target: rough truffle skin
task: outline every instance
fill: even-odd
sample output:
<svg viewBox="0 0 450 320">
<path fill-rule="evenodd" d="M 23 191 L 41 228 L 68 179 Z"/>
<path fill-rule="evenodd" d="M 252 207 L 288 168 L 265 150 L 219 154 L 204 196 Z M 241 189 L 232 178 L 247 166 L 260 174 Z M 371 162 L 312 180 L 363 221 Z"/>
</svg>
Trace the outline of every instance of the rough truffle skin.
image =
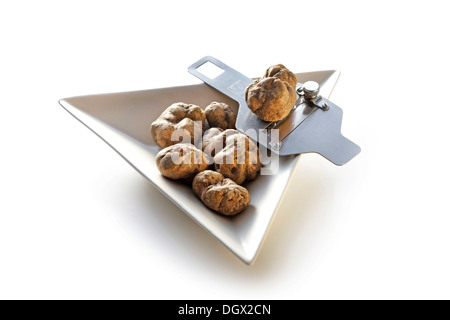
<svg viewBox="0 0 450 320">
<path fill-rule="evenodd" d="M 274 77 L 286 82 L 295 90 L 297 85 L 297 79 L 294 73 L 292 72 L 288 69 L 282 64 L 276 64 L 278 65 L 273 65 L 268 68 L 265 73 L 263 77 L 264 78 L 270 77 Z"/>
<path fill-rule="evenodd" d="M 274 121 L 278 121 L 286 117 L 292 109 L 297 99 L 295 88 L 294 88 L 287 82 L 275 77 L 270 77 L 264 78 L 264 77 L 256 80 L 245 89 L 245 98 L 248 106 L 261 120 L 270 122 Z"/>
<path fill-rule="evenodd" d="M 201 172 L 195 176 L 192 186 L 195 193 L 207 207 L 221 214 L 228 216 L 233 216 L 243 211 L 250 204 L 250 195 L 247 189 L 237 184 L 230 179 L 226 178 L 221 174 L 217 172 L 209 170 Z"/>
<path fill-rule="evenodd" d="M 175 180 L 183 179 L 189 181 L 193 179 L 198 173 L 207 169 L 209 165 L 208 157 L 200 150 L 191 144 L 180 144 L 182 143 L 170 146 L 159 151 L 156 157 L 156 162 L 158 169 L 163 176 Z"/>
<path fill-rule="evenodd" d="M 214 127 L 209 129 L 204 132 L 202 143 L 202 150 L 209 155 L 213 157 L 214 157 L 216 150 L 219 151 L 224 148 L 225 142 L 224 137 L 222 137 L 222 133 L 225 131 L 220 128 L 218 128 Z"/>
<path fill-rule="evenodd" d="M 230 129 L 223 131 L 217 128 L 213 128 L 206 131 L 204 135 L 203 144 L 204 151 L 207 156 L 213 158 L 214 166 L 215 170 L 226 177 L 231 179 L 238 184 L 242 184 L 245 180 L 253 180 L 260 174 L 261 164 L 259 157 L 259 147 L 245 135 L 236 130 Z"/>
<path fill-rule="evenodd" d="M 227 104 L 223 103 L 216 102 L 212 102 L 211 104 L 206 107 L 205 111 L 206 117 L 210 127 L 217 127 L 223 129 L 223 130 L 228 129 L 235 129 L 236 115 L 233 111 Z"/>
<path fill-rule="evenodd" d="M 191 143 L 196 144 L 200 141 L 203 130 L 206 124 L 206 116 L 203 110 L 198 105 L 188 104 L 182 102 L 178 102 L 171 105 L 160 115 L 158 119 L 153 122 L 151 126 L 151 133 L 154 141 L 159 147 L 164 148 L 182 142 L 183 137 L 176 137 L 175 141 L 172 141 L 172 135 L 174 131 L 179 130 L 183 135 L 190 136 Z M 198 130 L 199 134 L 198 137 L 194 136 L 194 130 Z M 196 123 L 197 122 L 201 122 L 201 126 Z"/>
<path fill-rule="evenodd" d="M 281 120 L 287 116 L 294 106 L 297 99 L 296 91 L 297 79 L 295 75 L 282 64 L 277 64 L 269 67 L 262 78 L 256 80 L 245 89 L 245 98 L 248 106 L 258 117 L 264 121 L 272 122 Z"/>
</svg>

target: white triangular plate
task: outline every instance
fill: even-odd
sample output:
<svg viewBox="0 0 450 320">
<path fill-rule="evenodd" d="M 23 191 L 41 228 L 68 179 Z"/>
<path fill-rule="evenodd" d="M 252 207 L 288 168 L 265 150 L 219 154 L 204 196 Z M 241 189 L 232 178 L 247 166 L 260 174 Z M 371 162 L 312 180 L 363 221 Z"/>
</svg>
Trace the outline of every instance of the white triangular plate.
<svg viewBox="0 0 450 320">
<path fill-rule="evenodd" d="M 70 113 L 100 137 L 122 156 L 126 161 L 151 182 L 167 197 L 189 216 L 222 243 L 246 264 L 251 264 L 255 259 L 274 216 L 280 204 L 300 157 L 296 156 L 280 157 L 278 174 L 260 176 L 254 181 L 245 184 L 251 195 L 251 205 L 242 213 L 233 217 L 220 216 L 204 206 L 194 194 L 190 186 L 167 179 L 161 176 L 155 164 L 155 157 L 160 148 L 154 144 L 150 132 L 150 124 L 172 103 L 181 101 L 196 104 L 204 107 L 214 100 L 227 103 L 237 112 L 238 104 L 233 100 L 205 84 L 196 85 L 129 92 L 93 95 L 68 98 L 60 100 L 60 104 Z M 339 71 L 322 71 L 296 74 L 300 83 L 312 79 L 321 85 L 321 94 L 326 97 L 330 95 L 339 77 Z"/>
</svg>

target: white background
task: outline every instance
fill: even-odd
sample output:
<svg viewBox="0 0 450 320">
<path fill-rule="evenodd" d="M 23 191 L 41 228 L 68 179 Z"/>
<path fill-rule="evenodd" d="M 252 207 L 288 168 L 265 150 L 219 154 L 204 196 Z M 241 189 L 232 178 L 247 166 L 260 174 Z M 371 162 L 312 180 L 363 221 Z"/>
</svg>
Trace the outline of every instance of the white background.
<svg viewBox="0 0 450 320">
<path fill-rule="evenodd" d="M 449 23 L 447 1 L 223 1 L 77 1 L 3 1 L 0 5 L 1 156 L 0 177 L 0 298 L 43 298 L 250 299 L 351 299 L 450 298 L 449 121 Z M 249 76 L 260 76 L 270 64 L 283 63 L 295 72 L 335 69 L 343 72 L 331 100 L 344 108 L 343 133 L 362 147 L 362 153 L 344 167 L 336 167 L 317 155 L 304 155 L 254 266 L 246 266 L 172 204 L 111 149 L 59 106 L 59 98 L 88 94 L 146 89 L 198 83 L 185 69 L 205 54 L 214 56 Z"/>
</svg>

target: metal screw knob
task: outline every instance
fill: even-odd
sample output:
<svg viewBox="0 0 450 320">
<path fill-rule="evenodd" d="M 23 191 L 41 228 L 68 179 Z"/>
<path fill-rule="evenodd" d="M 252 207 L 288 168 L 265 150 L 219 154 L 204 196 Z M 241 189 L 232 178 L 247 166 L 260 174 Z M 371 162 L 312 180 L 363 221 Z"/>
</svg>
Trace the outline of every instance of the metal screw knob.
<svg viewBox="0 0 450 320">
<path fill-rule="evenodd" d="M 303 88 L 304 93 L 305 97 L 307 100 L 311 100 L 317 97 L 319 93 L 320 89 L 320 85 L 317 82 L 313 81 L 308 81 L 304 83 Z"/>
<path fill-rule="evenodd" d="M 274 141 L 270 142 L 271 147 L 275 150 L 279 151 L 281 149 L 282 143 L 281 141 Z"/>
</svg>

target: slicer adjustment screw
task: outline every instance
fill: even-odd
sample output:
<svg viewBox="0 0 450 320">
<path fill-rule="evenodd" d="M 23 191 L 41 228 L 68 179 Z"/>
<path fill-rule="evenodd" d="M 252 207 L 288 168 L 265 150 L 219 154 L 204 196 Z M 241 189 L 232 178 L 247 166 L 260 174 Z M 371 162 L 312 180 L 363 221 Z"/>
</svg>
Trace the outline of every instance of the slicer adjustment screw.
<svg viewBox="0 0 450 320">
<path fill-rule="evenodd" d="M 308 81 L 304 83 L 303 88 L 304 93 L 305 97 L 307 100 L 311 100 L 315 98 L 319 95 L 320 87 L 320 86 L 317 82 L 313 81 Z"/>
<path fill-rule="evenodd" d="M 271 147 L 275 150 L 277 150 L 277 151 L 281 149 L 282 142 L 280 141 L 273 141 L 271 142 L 270 143 Z"/>
</svg>

